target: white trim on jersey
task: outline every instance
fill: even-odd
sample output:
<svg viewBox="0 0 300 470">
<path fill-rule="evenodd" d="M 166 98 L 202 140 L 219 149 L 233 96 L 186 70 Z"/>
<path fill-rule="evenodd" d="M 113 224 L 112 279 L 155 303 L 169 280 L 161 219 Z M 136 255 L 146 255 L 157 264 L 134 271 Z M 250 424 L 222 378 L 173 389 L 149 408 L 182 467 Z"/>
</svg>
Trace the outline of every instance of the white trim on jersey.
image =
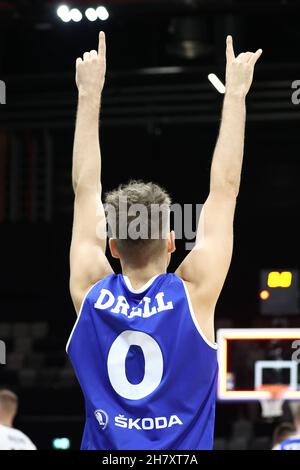
<svg viewBox="0 0 300 470">
<path fill-rule="evenodd" d="M 298 448 L 296 449 L 282 449 L 281 446 L 283 442 L 287 441 L 291 441 L 295 440 L 299 442 L 296 442 L 297 447 L 299 446 L 300 436 L 299 434 L 295 434 L 288 437 L 282 441 L 276 446 L 279 448 L 274 448 L 271 450 L 299 450 Z M 293 443 L 290 444 L 293 445 Z"/>
<path fill-rule="evenodd" d="M 195 314 L 193 308 L 189 292 L 187 287 L 184 281 L 180 278 L 183 284 L 185 291 L 188 303 L 190 314 L 195 326 L 203 340 L 207 343 L 207 345 L 214 349 L 217 349 L 217 344 L 215 341 L 214 343 L 209 340 L 205 335 L 200 327 Z"/>
<path fill-rule="evenodd" d="M 80 318 L 83 308 L 84 303 L 88 295 L 95 285 L 98 284 L 99 281 L 98 281 L 92 285 L 88 290 L 85 295 L 82 301 L 80 309 L 75 323 L 71 332 L 68 340 L 66 346 L 66 351 L 68 354 L 68 349 L 73 335 Z"/>
<path fill-rule="evenodd" d="M 127 287 L 130 292 L 137 294 L 141 293 L 148 289 L 155 280 L 159 275 L 156 275 L 151 278 L 147 283 L 140 288 L 138 289 L 134 289 L 128 276 L 124 275 L 123 274 L 123 278 Z"/>
</svg>

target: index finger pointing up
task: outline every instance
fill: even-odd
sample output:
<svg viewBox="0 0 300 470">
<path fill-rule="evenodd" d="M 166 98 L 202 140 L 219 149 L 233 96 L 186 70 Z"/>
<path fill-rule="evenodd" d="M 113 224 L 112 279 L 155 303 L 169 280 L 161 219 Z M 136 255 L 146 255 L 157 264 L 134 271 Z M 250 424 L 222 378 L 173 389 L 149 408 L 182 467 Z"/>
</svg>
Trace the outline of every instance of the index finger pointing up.
<svg viewBox="0 0 300 470">
<path fill-rule="evenodd" d="M 230 35 L 228 35 L 226 39 L 226 53 L 227 61 L 231 62 L 235 59 L 235 55 L 233 47 L 233 43 L 232 36 Z"/>
<path fill-rule="evenodd" d="M 98 53 L 99 57 L 101 57 L 105 58 L 106 52 L 106 46 L 105 35 L 103 31 L 102 30 L 99 34 L 99 38 Z"/>
</svg>

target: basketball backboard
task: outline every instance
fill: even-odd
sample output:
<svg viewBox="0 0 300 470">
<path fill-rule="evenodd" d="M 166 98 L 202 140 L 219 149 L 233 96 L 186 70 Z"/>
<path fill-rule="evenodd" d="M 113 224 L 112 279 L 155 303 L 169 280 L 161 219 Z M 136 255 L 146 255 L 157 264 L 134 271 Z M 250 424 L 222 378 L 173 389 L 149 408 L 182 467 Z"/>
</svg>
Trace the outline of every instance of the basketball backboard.
<svg viewBox="0 0 300 470">
<path fill-rule="evenodd" d="M 300 400 L 300 328 L 254 328 L 252 329 L 220 329 L 217 333 L 219 370 L 218 399 L 223 400 L 237 401 L 244 400 L 270 400 L 279 395 L 284 400 Z"/>
</svg>

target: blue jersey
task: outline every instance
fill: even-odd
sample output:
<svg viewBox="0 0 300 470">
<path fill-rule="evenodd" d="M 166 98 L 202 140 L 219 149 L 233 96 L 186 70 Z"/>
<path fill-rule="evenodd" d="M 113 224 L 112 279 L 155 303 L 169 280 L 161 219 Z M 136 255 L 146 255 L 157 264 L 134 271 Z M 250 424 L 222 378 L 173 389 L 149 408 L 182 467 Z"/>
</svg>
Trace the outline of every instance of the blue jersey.
<svg viewBox="0 0 300 470">
<path fill-rule="evenodd" d="M 295 436 L 287 439 L 280 443 L 278 447 L 278 450 L 300 450 L 300 436 Z"/>
<path fill-rule="evenodd" d="M 176 274 L 163 274 L 153 277 L 142 289 L 134 290 L 126 276 L 112 274 L 94 285 L 86 295 L 68 343 L 67 350 L 85 398 L 86 419 L 81 448 L 86 450 L 141 449 L 164 450 L 212 449 L 213 441 L 217 379 L 218 371 L 216 345 L 205 338 L 196 321 L 187 289 L 183 281 Z"/>
</svg>

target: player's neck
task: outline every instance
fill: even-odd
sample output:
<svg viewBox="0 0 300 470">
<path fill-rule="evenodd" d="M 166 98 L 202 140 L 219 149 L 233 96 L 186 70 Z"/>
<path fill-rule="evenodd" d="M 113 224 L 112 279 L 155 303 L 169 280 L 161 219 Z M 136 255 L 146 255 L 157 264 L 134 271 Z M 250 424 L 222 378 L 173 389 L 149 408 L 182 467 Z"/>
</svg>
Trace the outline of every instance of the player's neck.
<svg viewBox="0 0 300 470">
<path fill-rule="evenodd" d="M 147 283 L 151 278 L 160 274 L 166 273 L 166 266 L 162 264 L 158 263 L 159 264 L 151 264 L 144 266 L 140 268 L 136 267 L 132 267 L 123 263 L 122 268 L 122 273 L 128 277 L 134 289 L 138 289 Z"/>
<path fill-rule="evenodd" d="M 0 425 L 6 426 L 8 427 L 12 427 L 13 423 L 11 418 L 2 416 L 0 418 Z"/>
</svg>

